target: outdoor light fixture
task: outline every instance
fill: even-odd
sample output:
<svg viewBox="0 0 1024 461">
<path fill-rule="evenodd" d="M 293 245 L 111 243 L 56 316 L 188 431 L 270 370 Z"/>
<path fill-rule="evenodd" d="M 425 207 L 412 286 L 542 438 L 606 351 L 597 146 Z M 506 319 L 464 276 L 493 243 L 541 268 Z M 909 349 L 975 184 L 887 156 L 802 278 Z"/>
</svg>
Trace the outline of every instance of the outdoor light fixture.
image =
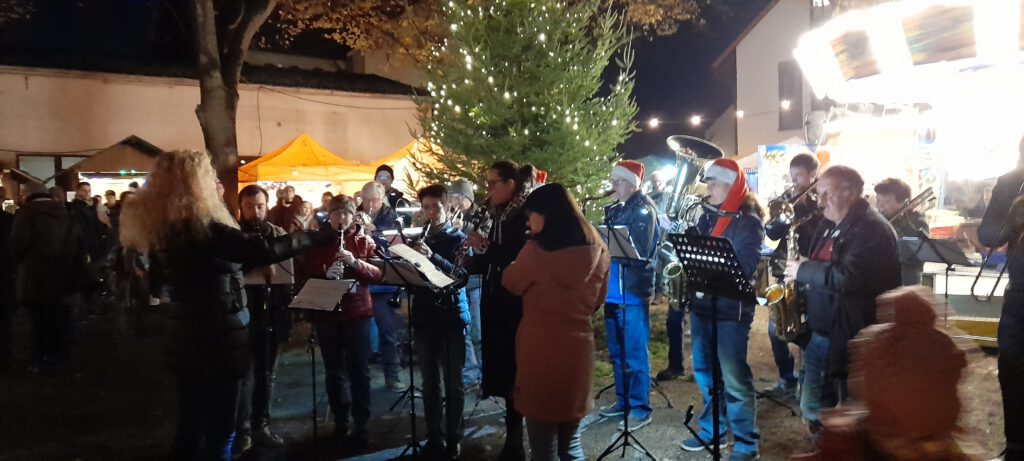
<svg viewBox="0 0 1024 461">
<path fill-rule="evenodd" d="M 788 99 L 784 99 L 780 102 L 780 106 L 782 110 L 789 110 L 791 107 L 791 101 Z"/>
<path fill-rule="evenodd" d="M 657 117 L 652 117 L 649 121 L 648 124 L 650 128 L 656 128 L 660 125 L 660 121 Z"/>
<path fill-rule="evenodd" d="M 691 125 L 695 126 L 699 126 L 702 122 L 702 117 L 699 115 L 694 115 L 690 117 L 690 121 Z"/>
<path fill-rule="evenodd" d="M 735 115 L 737 119 L 741 119 L 744 117 L 745 113 L 743 110 L 737 110 L 735 113 Z"/>
</svg>

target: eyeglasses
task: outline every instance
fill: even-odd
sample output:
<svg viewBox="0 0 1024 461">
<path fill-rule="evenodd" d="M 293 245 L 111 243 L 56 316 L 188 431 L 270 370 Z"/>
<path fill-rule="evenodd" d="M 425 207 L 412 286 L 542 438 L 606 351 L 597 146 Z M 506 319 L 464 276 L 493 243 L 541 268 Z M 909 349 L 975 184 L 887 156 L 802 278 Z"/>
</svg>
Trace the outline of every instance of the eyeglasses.
<svg viewBox="0 0 1024 461">
<path fill-rule="evenodd" d="M 611 181 L 612 186 L 618 186 L 618 185 L 626 182 L 626 180 L 621 178 L 612 178 Z"/>
<path fill-rule="evenodd" d="M 486 187 L 488 189 L 490 189 L 496 186 L 497 184 L 505 182 L 509 180 L 503 180 L 501 179 L 497 180 L 493 180 L 493 181 L 489 179 L 485 181 Z"/>
</svg>

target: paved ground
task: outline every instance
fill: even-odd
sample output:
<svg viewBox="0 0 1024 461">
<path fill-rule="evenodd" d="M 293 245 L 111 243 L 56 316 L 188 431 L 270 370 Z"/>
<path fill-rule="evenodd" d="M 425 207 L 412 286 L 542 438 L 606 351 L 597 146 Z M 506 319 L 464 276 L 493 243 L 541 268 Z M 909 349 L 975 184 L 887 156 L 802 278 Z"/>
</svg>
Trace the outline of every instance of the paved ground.
<svg viewBox="0 0 1024 461">
<path fill-rule="evenodd" d="M 114 335 L 110 316 L 93 317 L 79 323 L 72 370 L 58 375 L 37 375 L 26 370 L 28 325 L 24 312 L 16 315 L 16 371 L 0 379 L 0 460 L 76 460 L 165 459 L 173 433 L 174 411 L 173 381 L 163 368 L 164 347 L 162 338 L 165 309 L 155 307 L 147 321 L 151 333 L 143 338 L 122 338 Z M 338 451 L 328 441 L 333 427 L 323 419 L 327 405 L 322 393 L 322 376 L 317 381 L 321 420 L 317 442 L 314 447 L 309 358 L 304 346 L 308 327 L 302 323 L 293 330 L 293 340 L 283 358 L 274 400 L 274 428 L 288 440 L 287 448 L 275 452 L 253 453 L 248 459 L 392 459 L 408 441 L 409 420 L 406 406 L 389 412 L 389 408 L 398 395 L 383 391 L 379 367 L 374 367 L 372 446 L 360 453 Z M 994 357 L 974 350 L 969 355 L 970 371 L 961 388 L 965 408 L 964 427 L 992 456 L 1000 450 L 1002 420 Z M 637 433 L 637 437 L 660 460 L 705 460 L 709 456 L 682 452 L 676 443 L 688 434 L 682 424 L 685 408 L 696 399 L 695 384 L 685 379 L 663 384 L 663 389 L 674 405 L 671 410 L 660 395 L 652 394 L 655 422 Z M 762 433 L 762 460 L 780 460 L 809 448 L 799 418 L 782 406 L 763 400 L 759 405 L 758 423 Z M 494 459 L 501 446 L 504 433 L 497 402 L 472 398 L 467 403 L 467 441 L 464 445 L 464 459 Z M 764 312 L 756 320 L 749 353 L 759 389 L 773 381 L 774 369 L 764 327 Z M 616 436 L 616 421 L 607 421 L 592 415 L 585 421 L 584 445 L 591 460 Z M 655 372 L 663 366 L 666 356 L 663 314 L 653 309 L 652 356 Z M 598 385 L 608 384 L 609 366 L 599 361 Z M 607 393 L 597 405 L 609 403 L 611 397 Z M 317 354 L 317 370 L 323 371 Z"/>
</svg>

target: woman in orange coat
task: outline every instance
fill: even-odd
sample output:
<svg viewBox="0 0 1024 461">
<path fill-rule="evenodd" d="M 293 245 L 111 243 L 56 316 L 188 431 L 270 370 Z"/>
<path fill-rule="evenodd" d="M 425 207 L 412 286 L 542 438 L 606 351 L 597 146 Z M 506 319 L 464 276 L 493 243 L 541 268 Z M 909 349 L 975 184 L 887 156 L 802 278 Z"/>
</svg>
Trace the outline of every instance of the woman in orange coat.
<svg viewBox="0 0 1024 461">
<path fill-rule="evenodd" d="M 590 390 L 592 386 L 594 342 L 592 316 L 603 300 L 607 287 L 610 261 L 607 250 L 595 230 L 585 219 L 575 201 L 564 186 L 556 183 L 543 186 L 534 191 L 525 202 L 531 239 L 503 274 L 503 285 L 509 292 L 523 297 L 523 317 L 516 338 L 516 361 L 518 365 L 514 391 L 515 409 L 526 417 L 533 461 L 584 460 L 580 442 L 579 423 L 591 408 Z"/>
</svg>

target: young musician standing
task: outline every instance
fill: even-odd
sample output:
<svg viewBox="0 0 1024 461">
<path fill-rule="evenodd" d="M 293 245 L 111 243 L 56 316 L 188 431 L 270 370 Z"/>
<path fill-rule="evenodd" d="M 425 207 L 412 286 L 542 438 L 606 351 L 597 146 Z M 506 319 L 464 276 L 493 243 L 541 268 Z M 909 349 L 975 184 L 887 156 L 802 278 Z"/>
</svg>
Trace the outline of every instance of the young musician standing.
<svg viewBox="0 0 1024 461">
<path fill-rule="evenodd" d="M 700 438 L 708 443 L 727 444 L 725 431 L 732 432 L 735 445 L 728 459 L 732 461 L 744 461 L 756 459 L 758 453 L 759 435 L 756 420 L 756 397 L 752 372 L 747 362 L 749 335 L 754 313 L 754 303 L 718 298 L 713 312 L 710 297 L 701 292 L 691 293 L 691 332 L 694 376 L 703 397 L 703 409 L 700 415 Z M 700 234 L 727 239 L 731 242 L 744 274 L 752 283 L 760 257 L 760 248 L 764 238 L 763 213 L 756 199 L 747 187 L 744 172 L 732 159 L 718 159 L 704 173 L 704 180 L 708 186 L 708 204 L 717 208 L 723 215 L 710 211 L 701 216 L 695 228 Z M 713 345 L 711 341 L 712 322 L 716 322 L 718 331 L 718 357 L 721 373 L 720 401 L 721 434 L 713 434 L 712 396 Z M 703 445 L 694 437 L 681 442 L 682 449 L 689 451 L 703 451 Z"/>
<path fill-rule="evenodd" d="M 453 292 L 436 292 L 426 288 L 418 288 L 413 299 L 411 318 L 413 323 L 415 345 L 422 378 L 424 410 L 427 427 L 427 443 L 423 450 L 427 459 L 456 459 L 459 455 L 463 431 L 464 388 L 461 376 L 465 358 L 465 333 L 469 320 L 469 309 L 464 289 L 460 288 Z M 446 217 L 447 189 L 441 185 L 431 185 L 417 192 L 422 214 L 429 222 L 429 233 L 412 247 L 429 258 L 438 269 L 456 279 L 464 278 L 466 273 L 461 267 L 454 275 L 456 255 L 466 239 L 461 230 L 454 228 Z M 441 392 L 444 385 L 444 399 Z"/>
<path fill-rule="evenodd" d="M 322 233 L 335 234 L 335 246 L 308 253 L 303 261 L 302 274 L 310 278 L 356 279 L 357 285 L 340 300 L 340 310 L 332 312 L 314 312 L 312 317 L 325 369 L 325 385 L 331 410 L 334 415 L 336 441 L 361 448 L 369 443 L 368 423 L 370 416 L 369 323 L 373 313 L 368 284 L 377 282 L 381 276 L 381 269 L 362 260 L 374 256 L 375 244 L 354 221 L 356 206 L 350 197 L 340 195 L 330 199 L 328 211 L 329 229 L 322 229 Z M 349 419 L 350 413 L 355 426 L 349 438 Z M 344 249 L 339 251 L 340 243 L 339 232 L 344 234 Z"/>
<path fill-rule="evenodd" d="M 815 197 L 805 194 L 815 181 L 820 164 L 816 158 L 809 154 L 803 153 L 794 156 L 790 162 L 789 174 L 793 184 L 792 192 L 788 196 L 779 198 L 790 202 L 803 193 L 805 198 L 793 206 L 794 214 L 793 221 L 804 221 L 796 230 L 800 256 L 808 257 L 813 236 L 821 220 L 820 216 L 807 217 L 820 214 Z M 779 380 L 773 387 L 763 390 L 766 395 L 777 398 L 794 396 L 798 387 L 798 380 L 795 370 L 795 360 L 788 343 L 776 336 L 773 322 L 769 322 L 768 333 L 774 360 L 779 372 Z M 791 225 L 772 219 L 765 226 L 765 232 L 768 239 L 780 242 L 772 255 L 771 269 L 773 280 L 784 277 L 784 273 L 788 243 L 787 236 Z"/>
<path fill-rule="evenodd" d="M 522 299 L 506 290 L 501 284 L 502 272 L 516 258 L 527 239 L 527 219 L 522 206 L 530 190 L 527 184 L 532 184 L 533 178 L 526 168 L 521 169 L 513 162 L 502 161 L 494 163 L 487 172 L 486 185 L 494 222 L 486 239 L 475 234 L 468 237 L 467 244 L 474 249 L 473 272 L 483 274 L 481 305 L 482 347 L 483 363 L 482 390 L 484 395 L 504 398 L 506 402 L 506 441 L 498 460 L 525 460 L 523 441 L 523 416 L 514 409 L 513 390 L 516 373 L 515 340 L 522 313 Z"/>
<path fill-rule="evenodd" d="M 605 208 L 605 221 L 608 228 L 625 225 L 641 259 L 629 261 L 612 260 L 609 285 L 605 301 L 605 317 L 609 358 L 612 364 L 615 378 L 616 402 L 602 409 L 600 415 L 608 418 L 621 415 L 629 408 L 630 430 L 636 430 L 652 422 L 652 410 L 649 404 L 650 390 L 650 368 L 648 347 L 649 329 L 649 304 L 654 292 L 654 275 L 656 244 L 659 239 L 660 229 L 657 220 L 657 207 L 640 189 L 644 173 L 643 163 L 627 159 L 616 164 L 611 173 L 615 202 Z M 624 375 L 624 366 L 630 369 L 629 377 Z M 625 382 L 629 380 L 627 396 Z"/>
<path fill-rule="evenodd" d="M 900 286 L 900 267 L 895 233 L 889 223 L 862 198 L 864 182 L 859 174 L 851 168 L 839 165 L 828 168 L 820 177 L 817 187 L 819 199 L 823 205 L 823 219 L 811 244 L 809 259 L 787 262 L 785 281 L 794 281 L 805 287 L 806 293 L 808 325 L 813 333 L 805 348 L 800 397 L 802 415 L 814 435 L 820 430 L 819 413 L 821 408 L 833 407 L 844 399 L 847 374 L 847 343 L 863 329 L 875 322 L 876 299 L 880 294 Z"/>
<path fill-rule="evenodd" d="M 999 357 L 998 362 L 999 380 L 1003 399 L 1005 434 L 1007 445 L 1005 461 L 1024 461 L 1024 277 L 1024 253 L 1020 248 L 1021 236 L 1024 231 L 1024 215 L 1021 208 L 1024 189 L 1024 139 L 1021 143 L 1021 156 L 1016 169 L 998 178 L 978 232 L 978 237 L 982 244 L 995 248 L 1009 243 L 1006 265 L 1008 269 L 1010 282 L 1006 290 L 998 330 Z"/>
<path fill-rule="evenodd" d="M 929 226 L 923 215 L 916 210 L 903 210 L 911 198 L 911 187 L 899 178 L 887 178 L 877 184 L 874 188 L 876 195 L 876 209 L 891 223 L 899 238 L 906 237 L 919 237 L 922 233 L 929 236 Z M 923 263 L 901 245 L 900 248 L 902 283 L 905 286 L 920 285 L 922 280 Z M 902 211 L 902 216 L 897 216 Z"/>
</svg>

